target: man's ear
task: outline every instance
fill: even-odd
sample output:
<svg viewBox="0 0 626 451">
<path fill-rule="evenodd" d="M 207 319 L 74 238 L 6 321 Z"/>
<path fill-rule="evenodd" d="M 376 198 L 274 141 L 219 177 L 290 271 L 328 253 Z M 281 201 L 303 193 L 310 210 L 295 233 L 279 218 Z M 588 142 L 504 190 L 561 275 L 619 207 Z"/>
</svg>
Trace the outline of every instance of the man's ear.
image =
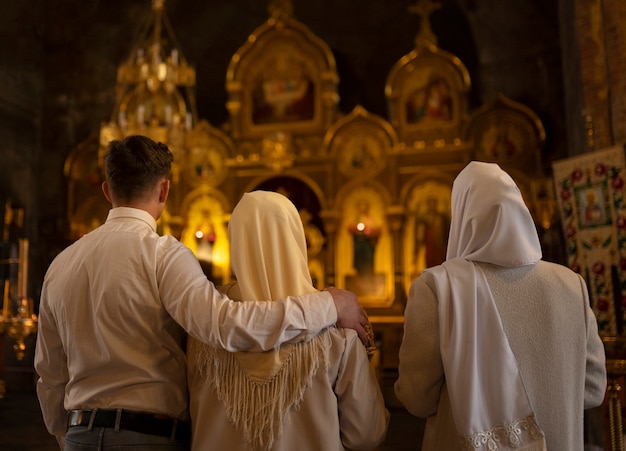
<svg viewBox="0 0 626 451">
<path fill-rule="evenodd" d="M 113 202 L 112 199 L 109 186 L 107 182 L 105 180 L 102 184 L 102 190 L 107 200 L 111 203 Z"/>
<path fill-rule="evenodd" d="M 168 196 L 170 188 L 170 180 L 168 179 L 164 179 L 161 183 L 160 185 L 159 202 L 163 204 L 167 201 Z"/>
</svg>

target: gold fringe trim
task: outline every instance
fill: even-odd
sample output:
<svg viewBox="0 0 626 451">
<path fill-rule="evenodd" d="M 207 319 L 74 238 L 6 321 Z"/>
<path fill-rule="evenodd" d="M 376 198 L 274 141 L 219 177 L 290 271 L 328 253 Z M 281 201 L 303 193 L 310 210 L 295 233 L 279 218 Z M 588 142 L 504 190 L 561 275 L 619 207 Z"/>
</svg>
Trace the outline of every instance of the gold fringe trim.
<svg viewBox="0 0 626 451">
<path fill-rule="evenodd" d="M 236 358 L 236 354 L 204 345 L 194 341 L 193 347 L 199 346 L 198 353 L 198 370 L 213 386 L 219 400 L 225 405 L 228 417 L 238 430 L 242 431 L 244 439 L 255 450 L 269 450 L 282 431 L 284 421 L 288 412 L 292 407 L 297 409 L 302 401 L 305 390 L 312 385 L 313 377 L 322 363 L 325 370 L 329 368 L 329 350 L 331 343 L 329 332 L 324 331 L 308 342 L 288 345 L 291 349 L 280 369 L 274 376 L 268 376 L 267 380 L 259 381 L 249 377 Z"/>
</svg>

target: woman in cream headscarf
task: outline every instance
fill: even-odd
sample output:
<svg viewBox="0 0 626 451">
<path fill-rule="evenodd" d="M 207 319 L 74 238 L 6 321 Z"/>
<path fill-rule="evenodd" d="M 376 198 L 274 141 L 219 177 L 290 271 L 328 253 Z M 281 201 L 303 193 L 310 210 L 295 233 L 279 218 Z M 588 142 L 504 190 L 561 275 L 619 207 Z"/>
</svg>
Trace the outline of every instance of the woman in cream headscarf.
<svg viewBox="0 0 626 451">
<path fill-rule="evenodd" d="M 362 449 L 372 449 L 384 440 L 389 418 L 380 389 L 370 366 L 366 350 L 354 331 L 330 328 L 306 343 L 289 344 L 265 353 L 232 353 L 208 347 L 190 338 L 188 350 L 188 375 L 192 424 L 192 450 L 283 450 L 288 451 Z M 244 195 L 233 211 L 228 229 L 231 246 L 231 263 L 237 282 L 223 288 L 231 298 L 255 301 L 269 301 L 316 291 L 312 283 L 307 263 L 307 250 L 303 226 L 296 208 L 285 196 L 274 192 L 256 191 Z"/>
<path fill-rule="evenodd" d="M 560 265 L 543 261 L 540 244 L 533 220 L 514 181 L 495 164 L 472 162 L 456 178 L 452 191 L 452 218 L 445 263 L 427 270 L 412 283 L 405 311 L 405 330 L 400 352 L 399 378 L 395 385 L 395 394 L 412 414 L 428 419 L 421 450 L 522 450 L 583 451 L 583 410 L 602 404 L 606 386 L 605 357 L 594 314 L 590 308 L 585 282 L 579 275 Z"/>
</svg>

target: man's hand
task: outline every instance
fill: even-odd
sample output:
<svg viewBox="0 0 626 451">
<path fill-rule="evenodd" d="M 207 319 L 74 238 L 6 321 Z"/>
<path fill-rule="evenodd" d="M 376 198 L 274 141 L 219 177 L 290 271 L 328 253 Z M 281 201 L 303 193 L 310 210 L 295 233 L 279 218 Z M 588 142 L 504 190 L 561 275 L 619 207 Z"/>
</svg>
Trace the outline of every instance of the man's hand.
<svg viewBox="0 0 626 451">
<path fill-rule="evenodd" d="M 364 310 L 358 302 L 356 295 L 352 292 L 334 287 L 327 287 L 326 290 L 332 295 L 337 312 L 337 326 L 340 327 L 354 329 L 358 334 L 361 340 L 365 345 L 370 340 L 366 328 L 369 323 L 367 316 Z"/>
</svg>

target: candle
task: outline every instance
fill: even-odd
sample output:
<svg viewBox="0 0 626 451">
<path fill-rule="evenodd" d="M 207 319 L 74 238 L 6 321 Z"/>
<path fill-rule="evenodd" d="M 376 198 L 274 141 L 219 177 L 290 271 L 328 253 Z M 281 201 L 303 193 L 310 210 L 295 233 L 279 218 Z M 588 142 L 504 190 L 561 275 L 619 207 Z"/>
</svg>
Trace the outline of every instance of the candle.
<svg viewBox="0 0 626 451">
<path fill-rule="evenodd" d="M 144 105 L 139 105 L 137 109 L 137 121 L 136 121 L 138 126 L 143 126 L 144 119 L 144 115 L 145 109 Z"/>
<path fill-rule="evenodd" d="M 178 51 L 177 49 L 173 49 L 171 53 L 171 60 L 173 65 L 176 66 L 178 65 Z"/>
<path fill-rule="evenodd" d="M 23 298 L 27 298 L 28 284 L 28 253 L 29 243 L 27 239 L 19 239 L 19 257 L 18 280 L 18 300 L 21 300 Z"/>
<path fill-rule="evenodd" d="M 5 280 L 4 289 L 4 297 L 3 304 L 2 317 L 6 319 L 10 317 L 9 292 L 9 279 Z"/>
<path fill-rule="evenodd" d="M 126 119 L 126 115 L 125 111 L 119 111 L 118 120 L 120 127 L 124 130 L 126 129 L 127 123 Z"/>
</svg>

